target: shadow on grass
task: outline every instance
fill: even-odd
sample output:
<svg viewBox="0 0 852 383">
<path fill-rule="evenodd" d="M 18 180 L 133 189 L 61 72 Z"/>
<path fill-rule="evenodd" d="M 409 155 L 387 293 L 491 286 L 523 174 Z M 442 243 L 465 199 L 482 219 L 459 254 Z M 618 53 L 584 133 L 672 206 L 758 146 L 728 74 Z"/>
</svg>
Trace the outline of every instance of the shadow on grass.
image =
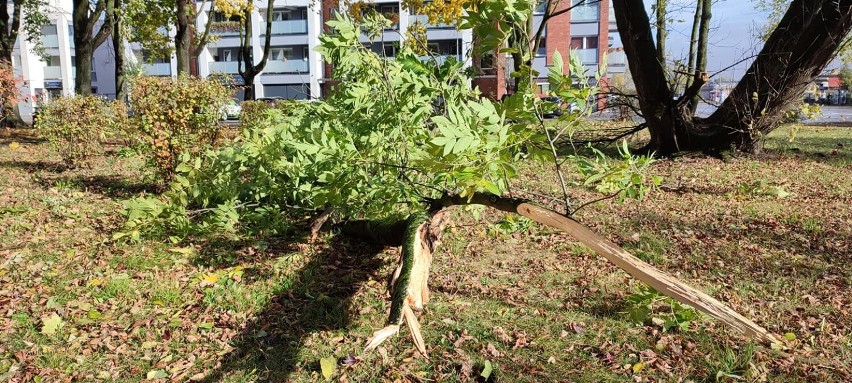
<svg viewBox="0 0 852 383">
<path fill-rule="evenodd" d="M 45 171 L 57 173 L 63 172 L 67 169 L 65 165 L 60 162 L 40 160 L 34 161 L 9 160 L 5 161 L 0 161 L 0 168 L 15 169 L 23 170 L 29 173 L 34 173 L 40 171 Z"/>
<path fill-rule="evenodd" d="M 114 199 L 126 199 L 144 193 L 155 193 L 159 191 L 156 184 L 145 182 L 130 181 L 126 177 L 119 175 L 90 175 L 79 174 L 75 175 L 47 177 L 40 178 L 37 182 L 43 187 L 48 188 L 63 184 L 70 188 L 89 193 L 99 194 L 106 197 Z"/>
<path fill-rule="evenodd" d="M 290 286 L 281 286 L 282 292 L 273 297 L 268 304 L 231 344 L 235 348 L 232 352 L 222 357 L 221 366 L 206 377 L 204 382 L 218 382 L 233 373 L 247 373 L 255 371 L 263 381 L 287 381 L 292 373 L 298 369 L 299 354 L 306 337 L 313 332 L 346 329 L 350 324 L 350 306 L 354 296 L 362 284 L 373 276 L 382 267 L 381 248 L 343 239 L 334 239 L 332 244 L 312 256 L 310 261 L 300 271 Z"/>
<path fill-rule="evenodd" d="M 0 145 L 8 145 L 14 142 L 21 144 L 37 144 L 46 142 L 46 140 L 37 136 L 34 129 L 26 128 L 0 128 Z"/>
</svg>

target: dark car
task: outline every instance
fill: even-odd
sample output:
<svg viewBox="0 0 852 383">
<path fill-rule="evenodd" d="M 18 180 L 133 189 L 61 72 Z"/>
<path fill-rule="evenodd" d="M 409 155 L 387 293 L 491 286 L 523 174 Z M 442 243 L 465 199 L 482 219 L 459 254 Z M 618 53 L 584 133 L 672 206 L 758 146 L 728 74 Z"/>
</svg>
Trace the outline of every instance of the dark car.
<svg viewBox="0 0 852 383">
<path fill-rule="evenodd" d="M 544 101 L 543 105 L 546 109 L 544 110 L 543 117 L 556 117 L 560 116 L 564 113 L 563 108 L 563 102 L 560 97 L 552 96 L 541 97 L 541 100 Z"/>
</svg>

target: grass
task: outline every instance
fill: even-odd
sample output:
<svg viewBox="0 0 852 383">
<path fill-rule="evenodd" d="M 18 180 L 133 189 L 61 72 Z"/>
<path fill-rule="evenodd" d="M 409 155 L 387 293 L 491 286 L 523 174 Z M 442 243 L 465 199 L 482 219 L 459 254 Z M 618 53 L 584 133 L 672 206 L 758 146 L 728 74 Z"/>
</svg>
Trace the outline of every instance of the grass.
<svg viewBox="0 0 852 383">
<path fill-rule="evenodd" d="M 374 353 L 361 352 L 367 338 L 385 323 L 388 300 L 386 283 L 398 255 L 395 249 L 379 249 L 332 234 L 311 245 L 299 233 L 286 237 L 194 242 L 176 245 L 154 239 L 130 244 L 110 240 L 121 224 L 121 200 L 156 190 L 138 157 L 107 156 L 94 159 L 89 167 L 63 171 L 45 143 L 16 132 L 0 135 L 0 287 L 0 380 L 137 382 L 151 376 L 168 376 L 158 380 L 219 382 L 280 381 L 310 382 L 323 380 L 320 359 L 338 359 L 333 381 L 414 381 L 477 382 L 486 363 L 493 365 L 492 382 L 759 381 L 812 382 L 849 382 L 852 356 L 852 247 L 852 128 L 802 127 L 789 143 L 790 127 L 771 135 L 765 156 L 718 159 L 690 156 L 658 161 L 651 172 L 665 177 L 664 188 L 643 200 L 593 205 L 579 213 L 580 220 L 645 260 L 706 291 L 777 334 L 791 334 L 786 354 L 750 342 L 704 316 L 681 331 L 665 331 L 651 319 L 639 325 L 631 321 L 629 298 L 641 290 L 637 281 L 564 235 L 486 210 L 479 222 L 466 212 L 457 211 L 432 268 L 432 300 L 420 320 L 429 349 L 429 360 L 417 354 L 405 330 Z M 532 175 L 520 182 L 531 192 L 550 193 L 556 186 L 535 164 L 522 165 Z M 56 313 L 63 321 L 56 333 L 43 333 L 44 321 Z M 579 201 L 597 198 L 593 193 L 573 186 L 571 193 Z M 655 305 L 650 317 L 665 316 L 666 305 Z"/>
</svg>

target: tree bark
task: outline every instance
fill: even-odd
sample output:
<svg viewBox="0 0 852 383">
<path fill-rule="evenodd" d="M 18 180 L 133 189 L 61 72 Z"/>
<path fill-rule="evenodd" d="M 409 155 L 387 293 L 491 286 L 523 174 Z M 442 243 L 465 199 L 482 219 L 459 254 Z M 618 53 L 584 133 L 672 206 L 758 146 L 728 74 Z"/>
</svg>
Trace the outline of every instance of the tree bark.
<svg viewBox="0 0 852 383">
<path fill-rule="evenodd" d="M 657 0 L 655 8 L 656 14 L 656 51 L 658 60 L 665 68 L 666 58 L 666 50 L 665 45 L 667 37 L 667 33 L 666 10 L 667 0 Z"/>
<path fill-rule="evenodd" d="M 10 16 L 8 7 L 9 1 L 5 0 L 0 3 L 0 61 L 6 61 L 10 66 L 12 62 L 12 54 L 15 42 L 17 40 L 20 23 L 22 16 L 22 0 L 14 0 L 12 13 Z"/>
<path fill-rule="evenodd" d="M 241 69 L 243 65 L 238 65 L 241 75 L 244 80 L 244 100 L 255 100 L 255 90 L 254 81 L 257 75 L 263 71 L 268 60 L 271 49 L 272 20 L 274 0 L 268 0 L 267 5 L 265 19 L 265 35 L 262 59 L 256 64 L 254 64 L 251 41 L 252 37 L 252 30 L 251 11 L 246 11 L 243 20 L 243 30 L 245 33 L 245 37 L 241 38 L 240 55 L 245 65 L 245 70 Z"/>
<path fill-rule="evenodd" d="M 190 33 L 189 16 L 187 11 L 187 7 L 195 3 L 184 0 L 177 0 L 176 21 L 175 48 L 175 52 L 177 64 L 177 75 L 185 74 L 189 74 L 189 64 L 190 60 L 189 41 Z"/>
<path fill-rule="evenodd" d="M 75 93 L 85 96 L 92 94 L 91 87 L 92 83 L 91 78 L 93 53 L 96 48 L 101 45 L 112 32 L 111 19 L 114 9 L 115 0 L 100 0 L 95 3 L 94 9 L 90 10 L 90 2 L 85 0 L 73 0 L 73 23 L 74 33 L 76 74 L 75 85 Z M 107 16 L 95 35 L 93 35 L 95 26 L 106 12 Z"/>
<path fill-rule="evenodd" d="M 852 0 L 794 0 L 779 24 L 770 36 L 755 61 L 719 109 L 707 119 L 706 124 L 721 127 L 730 138 L 721 142 L 730 141 L 744 151 L 761 152 L 764 137 L 776 127 L 787 108 L 800 99 L 808 84 L 823 71 L 852 29 Z"/>
<path fill-rule="evenodd" d="M 685 89 L 691 86 L 696 68 L 696 52 L 698 43 L 699 27 L 701 19 L 701 13 L 703 9 L 703 4 L 704 0 L 697 0 L 696 5 L 690 39 L 688 58 L 687 71 L 688 75 L 686 80 Z"/>
<path fill-rule="evenodd" d="M 125 71 L 126 67 L 124 53 L 124 37 L 122 32 L 123 24 L 121 9 L 123 0 L 115 0 L 115 8 L 112 19 L 113 26 L 112 33 L 112 44 L 115 56 L 115 74 L 116 100 L 125 101 L 126 95 L 126 86 L 125 82 L 126 78 Z"/>
<path fill-rule="evenodd" d="M 647 149 L 666 155 L 685 150 L 725 150 L 734 147 L 740 150 L 756 153 L 761 150 L 764 137 L 776 127 L 786 108 L 799 99 L 805 88 L 826 66 L 852 28 L 852 0 L 794 0 L 784 17 L 767 41 L 757 58 L 731 94 L 711 116 L 705 119 L 695 117 L 689 107 L 689 102 L 698 92 L 706 77 L 697 78 L 681 98 L 675 100 L 666 80 L 664 69 L 657 60 L 649 19 L 642 2 L 627 0 L 613 0 L 615 14 L 644 117 L 651 136 Z M 702 19 L 710 20 L 708 5 L 704 3 Z"/>
</svg>

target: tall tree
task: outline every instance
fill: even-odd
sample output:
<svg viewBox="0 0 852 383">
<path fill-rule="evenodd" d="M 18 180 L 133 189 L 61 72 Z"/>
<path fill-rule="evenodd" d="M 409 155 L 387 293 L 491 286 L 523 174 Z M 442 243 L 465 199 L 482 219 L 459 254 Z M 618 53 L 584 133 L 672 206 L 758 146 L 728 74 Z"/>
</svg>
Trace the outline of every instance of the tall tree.
<svg viewBox="0 0 852 383">
<path fill-rule="evenodd" d="M 667 37 L 667 0 L 656 0 L 656 4 L 654 5 L 656 16 L 655 26 L 656 28 L 656 51 L 659 62 L 665 63 L 666 59 L 666 50 L 665 46 Z"/>
<path fill-rule="evenodd" d="M 127 87 L 125 82 L 126 78 L 125 73 L 126 69 L 124 51 L 124 43 L 125 39 L 124 26 L 124 15 L 123 8 L 125 5 L 123 0 L 115 0 L 114 6 L 116 11 L 112 13 L 112 18 L 111 22 L 113 26 L 112 31 L 112 45 L 115 57 L 115 76 L 116 100 L 124 100 L 127 94 Z"/>
<path fill-rule="evenodd" d="M 200 14 L 206 7 L 208 0 L 203 0 L 197 8 L 195 0 L 176 0 L 176 19 L 175 50 L 178 74 L 188 74 L 189 70 L 190 60 L 199 56 L 208 42 L 212 23 L 212 16 L 216 11 L 216 1 L 211 1 L 208 15 L 208 19 L 203 34 L 191 40 L 190 38 L 195 29 L 197 19 Z"/>
<path fill-rule="evenodd" d="M 72 0 L 73 7 L 72 14 L 74 35 L 76 75 L 75 84 L 75 92 L 80 95 L 91 95 L 92 71 L 92 63 L 94 50 L 102 44 L 112 33 L 112 22 L 115 10 L 115 0 Z M 94 30 L 97 25 L 97 31 Z"/>
<path fill-rule="evenodd" d="M 34 46 L 34 50 L 38 53 L 42 53 L 43 49 L 41 35 L 41 27 L 49 23 L 46 15 L 42 12 L 42 8 L 47 5 L 46 0 L 2 0 L 0 3 L 0 61 L 5 61 L 11 64 L 14 45 L 21 31 L 23 31 L 26 36 L 27 41 Z M 12 9 L 11 14 L 9 11 L 10 5 Z"/>
<path fill-rule="evenodd" d="M 786 108 L 799 98 L 809 82 L 823 70 L 852 29 L 852 0 L 794 0 L 757 57 L 731 94 L 711 116 L 704 118 L 695 117 L 689 107 L 689 101 L 698 93 L 707 76 L 695 79 L 691 87 L 679 98 L 675 99 L 674 91 L 667 82 L 664 67 L 658 62 L 649 18 L 643 2 L 629 0 L 612 0 L 620 35 L 630 37 L 623 40 L 625 51 L 636 88 L 642 113 L 651 136 L 648 148 L 663 154 L 668 154 L 684 150 L 720 150 L 732 147 L 751 152 L 761 152 L 764 136 L 777 126 Z"/>
<path fill-rule="evenodd" d="M 11 2 L 13 7 L 12 14 L 9 14 L 9 0 L 0 1 L 0 61 L 4 61 L 11 66 L 13 48 L 18 36 L 19 32 L 22 15 L 22 0 L 15 0 Z"/>
<path fill-rule="evenodd" d="M 22 30 L 33 51 L 43 56 L 44 51 L 41 28 L 50 22 L 42 11 L 42 6 L 46 5 L 45 0 L 2 0 L 0 4 L 0 68 L 7 69 L 12 75 L 12 57 L 15 44 Z M 7 97 L 0 100 L 0 115 L 4 116 L 3 121 L 7 126 L 23 124 L 15 106 L 17 99 Z M 8 13 L 11 5 L 12 12 Z"/>
<path fill-rule="evenodd" d="M 238 72 L 244 81 L 244 100 L 253 100 L 255 97 L 255 92 L 254 81 L 256 77 L 265 67 L 269 57 L 271 49 L 272 21 L 273 9 L 274 0 L 268 0 L 264 18 L 265 22 L 265 32 L 263 48 L 263 54 L 260 60 L 256 64 L 253 55 L 252 35 L 253 36 L 251 15 L 253 11 L 253 1 L 249 1 L 241 4 L 239 10 L 241 15 L 240 22 L 240 44 L 238 56 Z"/>
</svg>

